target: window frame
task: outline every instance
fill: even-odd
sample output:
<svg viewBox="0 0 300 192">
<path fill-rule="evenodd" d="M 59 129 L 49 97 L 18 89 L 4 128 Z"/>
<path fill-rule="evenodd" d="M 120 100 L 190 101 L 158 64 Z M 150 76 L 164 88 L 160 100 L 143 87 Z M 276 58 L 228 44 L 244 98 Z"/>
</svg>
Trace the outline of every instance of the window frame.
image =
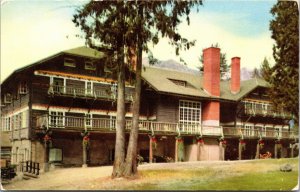
<svg viewBox="0 0 300 192">
<path fill-rule="evenodd" d="M 76 66 L 76 60 L 74 58 L 66 57 L 64 59 L 64 66 L 69 67 L 75 68 Z"/>
<path fill-rule="evenodd" d="M 201 114 L 202 116 L 201 102 L 189 100 L 179 100 L 179 115 L 178 122 L 182 124 L 201 124 Z"/>
</svg>

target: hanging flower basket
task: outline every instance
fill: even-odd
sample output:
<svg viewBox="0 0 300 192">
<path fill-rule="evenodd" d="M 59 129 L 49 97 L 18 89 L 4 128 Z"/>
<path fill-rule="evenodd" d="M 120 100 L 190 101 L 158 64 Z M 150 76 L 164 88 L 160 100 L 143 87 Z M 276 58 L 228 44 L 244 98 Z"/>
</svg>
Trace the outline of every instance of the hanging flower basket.
<svg viewBox="0 0 300 192">
<path fill-rule="evenodd" d="M 201 137 L 201 139 L 198 139 L 197 142 L 198 143 L 201 145 L 204 145 L 204 141 Z"/>
<path fill-rule="evenodd" d="M 53 140 L 52 139 L 48 134 L 46 134 L 43 139 L 44 139 L 44 142 L 49 143 Z"/>
<path fill-rule="evenodd" d="M 275 144 L 277 144 L 277 149 L 281 150 L 280 149 L 282 148 L 282 144 L 281 140 L 277 139 L 279 140 L 275 140 Z"/>
<path fill-rule="evenodd" d="M 177 142 L 178 159 L 178 161 L 183 161 L 184 159 L 184 145 L 183 140 L 181 136 L 177 136 L 176 138 Z"/>
<path fill-rule="evenodd" d="M 204 141 L 202 137 L 203 136 L 196 136 L 196 142 L 202 146 L 204 145 Z"/>
<path fill-rule="evenodd" d="M 151 136 L 151 138 L 150 138 L 152 142 L 152 148 L 156 149 L 157 147 L 157 140 L 155 136 Z"/>
<path fill-rule="evenodd" d="M 262 148 L 264 147 L 264 140 L 260 139 L 258 142 L 258 143 L 261 149 Z"/>
<path fill-rule="evenodd" d="M 85 146 L 89 145 L 90 139 L 88 135 L 87 135 L 83 137 L 83 141 L 82 141 L 84 146 Z"/>
<path fill-rule="evenodd" d="M 226 139 L 225 141 L 224 139 L 223 141 L 221 141 L 222 146 L 225 147 L 226 147 L 227 143 Z"/>
<path fill-rule="evenodd" d="M 239 142 L 241 146 L 241 149 L 244 150 L 246 149 L 246 144 L 245 140 L 241 139 L 240 138 Z"/>
</svg>

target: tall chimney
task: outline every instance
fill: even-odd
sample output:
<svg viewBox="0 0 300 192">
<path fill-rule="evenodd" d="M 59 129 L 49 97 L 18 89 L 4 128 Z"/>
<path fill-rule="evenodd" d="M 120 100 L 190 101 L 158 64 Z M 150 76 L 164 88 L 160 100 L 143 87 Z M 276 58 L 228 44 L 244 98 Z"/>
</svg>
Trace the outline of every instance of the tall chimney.
<svg viewBox="0 0 300 192">
<path fill-rule="evenodd" d="M 231 60 L 231 92 L 234 94 L 238 93 L 240 90 L 240 57 L 233 57 Z"/>
<path fill-rule="evenodd" d="M 204 70 L 204 88 L 210 95 L 215 96 L 220 96 L 220 49 L 215 47 L 211 47 L 203 50 Z"/>
<path fill-rule="evenodd" d="M 204 73 L 203 86 L 205 91 L 212 96 L 220 97 L 220 48 L 211 47 L 209 48 L 203 50 L 204 69 Z M 220 120 L 220 103 L 221 102 L 217 101 L 208 100 L 203 102 L 202 121 L 202 125 L 207 126 L 219 126 Z"/>
</svg>

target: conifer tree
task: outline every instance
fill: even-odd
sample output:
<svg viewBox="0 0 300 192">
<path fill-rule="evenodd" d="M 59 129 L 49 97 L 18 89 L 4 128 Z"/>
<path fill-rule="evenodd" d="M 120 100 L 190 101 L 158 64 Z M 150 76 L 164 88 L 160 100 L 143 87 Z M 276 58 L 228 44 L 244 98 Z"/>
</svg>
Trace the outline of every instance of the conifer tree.
<svg viewBox="0 0 300 192">
<path fill-rule="evenodd" d="M 97 41 L 102 44 L 108 45 L 117 54 L 118 62 L 118 71 L 119 77 L 118 81 L 122 81 L 122 88 L 124 85 L 124 60 L 130 61 L 133 55 L 137 55 L 136 72 L 136 86 L 133 104 L 133 120 L 125 163 L 125 118 L 124 99 L 119 99 L 119 96 L 124 94 L 124 89 L 119 91 L 121 84 L 118 87 L 118 100 L 115 156 L 114 169 L 112 177 L 130 176 L 137 172 L 136 153 L 137 148 L 138 130 L 139 111 L 141 82 L 142 51 L 148 51 L 147 43 L 151 41 L 156 45 L 159 41 L 159 37 L 166 37 L 170 39 L 170 44 L 174 46 L 178 55 L 180 49 L 188 49 L 194 45 L 195 41 L 189 41 L 181 36 L 176 27 L 181 23 L 180 17 L 186 14 L 186 20 L 189 24 L 190 20 L 189 15 L 193 6 L 202 4 L 202 0 L 188 1 L 177 1 L 173 0 L 163 1 L 135 1 L 102 1 L 96 2 L 92 1 L 84 6 L 82 9 L 78 9 L 73 20 L 77 26 L 81 27 L 85 34 L 87 42 L 90 46 L 95 47 L 93 41 Z M 119 110 L 119 103 L 121 108 Z"/>
<path fill-rule="evenodd" d="M 271 90 L 271 94 L 272 100 L 274 104 L 277 108 L 282 108 L 292 113 L 298 122 L 299 110 L 299 42 L 299 13 L 298 6 L 296 1 L 278 1 L 273 7 L 270 12 L 272 13 L 273 17 L 270 23 L 270 29 L 272 33 L 272 37 L 275 41 L 275 45 L 273 47 L 273 56 L 276 62 L 274 67 L 272 67 L 271 74 L 269 81 L 272 86 Z"/>
</svg>

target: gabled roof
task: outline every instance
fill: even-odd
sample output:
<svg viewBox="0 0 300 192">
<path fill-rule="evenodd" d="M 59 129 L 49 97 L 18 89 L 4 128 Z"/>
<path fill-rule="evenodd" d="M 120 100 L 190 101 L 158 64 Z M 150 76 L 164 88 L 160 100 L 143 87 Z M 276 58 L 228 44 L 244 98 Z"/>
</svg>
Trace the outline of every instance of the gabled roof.
<svg viewBox="0 0 300 192">
<path fill-rule="evenodd" d="M 94 59 L 99 59 L 104 57 L 105 55 L 105 53 L 104 52 L 100 52 L 96 50 L 85 46 L 80 46 L 82 47 L 79 47 L 67 50 L 62 51 L 50 56 L 33 63 L 26 66 L 18 69 L 16 70 L 5 79 L 2 83 L 2 84 L 8 79 L 15 74 L 23 71 L 34 66 L 36 66 L 45 62 L 49 60 L 64 54 L 68 54 L 77 56 L 86 57 Z"/>
<path fill-rule="evenodd" d="M 259 87 L 268 87 L 268 83 L 262 79 L 256 78 L 244 81 L 241 81 L 241 86 L 240 91 L 236 94 L 231 93 L 230 88 L 230 81 L 221 81 L 220 86 L 220 97 L 212 96 L 204 90 L 202 86 L 203 84 L 203 77 L 200 75 L 189 73 L 175 71 L 152 67 L 145 67 L 145 70 L 142 71 L 142 78 L 153 88 L 157 91 L 168 94 L 175 94 L 182 95 L 199 97 L 208 98 L 212 98 L 236 101 L 240 100 L 256 88 Z M 173 79 L 181 81 L 185 81 L 187 85 L 186 87 L 178 85 L 171 81 L 170 79 Z"/>
</svg>

